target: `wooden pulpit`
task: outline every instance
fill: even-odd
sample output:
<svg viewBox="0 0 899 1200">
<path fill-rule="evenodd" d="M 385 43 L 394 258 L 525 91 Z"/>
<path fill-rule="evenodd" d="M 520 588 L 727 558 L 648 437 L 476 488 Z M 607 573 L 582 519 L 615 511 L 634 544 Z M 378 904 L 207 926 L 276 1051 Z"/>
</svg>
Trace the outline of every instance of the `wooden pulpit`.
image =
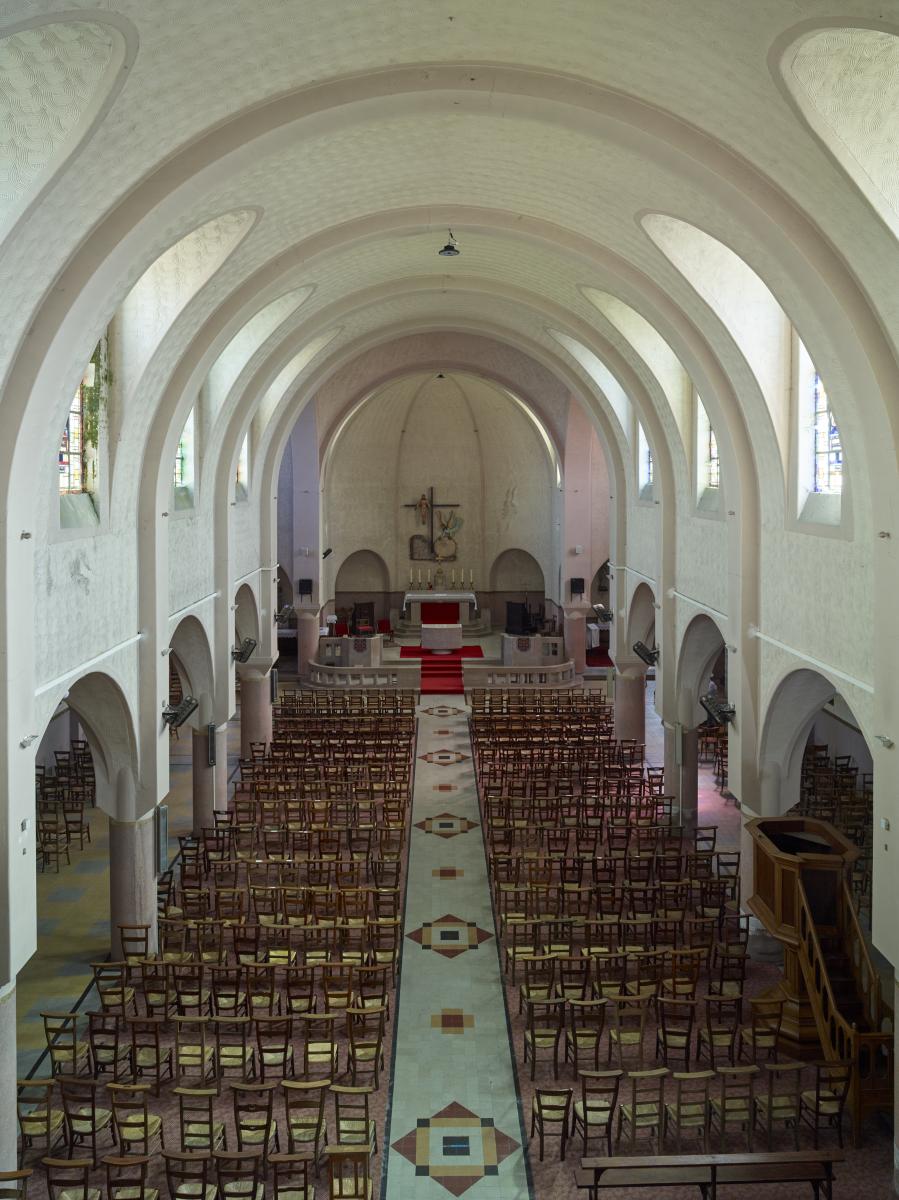
<svg viewBox="0 0 899 1200">
<path fill-rule="evenodd" d="M 783 979 L 770 994 L 778 991 L 785 999 L 781 1044 L 788 1053 L 801 1058 L 821 1056 L 821 1045 L 818 1029 L 799 958 L 803 907 L 821 932 L 837 928 L 844 881 L 849 866 L 860 856 L 860 850 L 828 822 L 806 817 L 756 818 L 745 824 L 753 843 L 754 892 L 747 902 L 750 910 L 783 946 L 784 960 Z"/>
</svg>

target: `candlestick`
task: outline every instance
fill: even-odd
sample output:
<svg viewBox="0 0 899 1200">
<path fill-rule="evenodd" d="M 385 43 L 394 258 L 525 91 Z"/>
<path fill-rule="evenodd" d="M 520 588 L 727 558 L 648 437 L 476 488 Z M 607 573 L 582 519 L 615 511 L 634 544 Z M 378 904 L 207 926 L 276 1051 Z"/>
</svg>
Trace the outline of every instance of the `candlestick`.
<svg viewBox="0 0 899 1200">
<path fill-rule="evenodd" d="M 413 577 L 413 570 L 414 569 L 410 568 L 410 575 L 409 580 L 410 588 L 412 587 L 414 582 Z"/>
<path fill-rule="evenodd" d="M 420 589 L 422 582 L 422 573 L 420 567 L 418 570 L 418 583 Z"/>
<path fill-rule="evenodd" d="M 429 568 L 427 572 L 427 582 L 429 586 L 431 583 L 431 569 Z"/>
<path fill-rule="evenodd" d="M 473 570 L 470 570 L 469 581 L 469 585 L 470 589 L 473 588 Z"/>
<path fill-rule="evenodd" d="M 455 587 L 456 582 L 455 573 L 455 568 L 452 568 L 452 585 L 454 589 Z"/>
</svg>

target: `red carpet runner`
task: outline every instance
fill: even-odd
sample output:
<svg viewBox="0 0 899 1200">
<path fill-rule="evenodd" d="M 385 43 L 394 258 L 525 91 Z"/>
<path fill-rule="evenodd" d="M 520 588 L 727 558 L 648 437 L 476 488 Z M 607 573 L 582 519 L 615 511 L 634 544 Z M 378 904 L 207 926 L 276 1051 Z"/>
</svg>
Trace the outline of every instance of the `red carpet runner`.
<svg viewBox="0 0 899 1200">
<path fill-rule="evenodd" d="M 412 646 L 403 646 L 400 650 L 400 658 L 421 658 L 421 694 L 463 694 L 464 690 L 463 681 L 462 658 L 483 658 L 482 647 L 475 645 L 467 645 L 459 649 L 444 654 Z"/>
</svg>

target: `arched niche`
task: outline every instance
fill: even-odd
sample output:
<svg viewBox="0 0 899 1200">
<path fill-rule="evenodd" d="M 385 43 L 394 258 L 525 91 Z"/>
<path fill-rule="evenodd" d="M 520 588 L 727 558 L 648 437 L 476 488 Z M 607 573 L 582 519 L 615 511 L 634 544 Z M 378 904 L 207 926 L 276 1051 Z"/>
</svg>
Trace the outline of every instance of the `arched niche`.
<svg viewBox="0 0 899 1200">
<path fill-rule="evenodd" d="M 133 811 L 121 811 L 120 797 L 127 792 L 133 806 L 138 774 L 137 747 L 133 717 L 127 700 L 118 683 L 105 672 L 90 672 L 73 683 L 64 699 L 68 708 L 76 717 L 91 753 L 96 784 L 96 804 L 114 819 L 133 819 L 137 814 Z M 132 782 L 124 792 L 118 782 L 125 776 Z"/>
<path fill-rule="evenodd" d="M 873 770 L 873 758 L 867 739 L 850 707 L 838 692 L 834 683 L 815 670 L 804 668 L 789 672 L 777 686 L 768 705 L 763 726 L 760 754 L 761 815 L 780 816 L 800 802 L 804 755 L 811 742 L 828 746 L 830 756 L 846 755 L 852 758 L 861 776 Z"/>
<path fill-rule="evenodd" d="M 490 569 L 490 590 L 494 593 L 522 593 L 537 594 L 542 598 L 545 594 L 545 582 L 543 570 L 534 556 L 521 548 L 510 548 L 501 552 L 495 559 Z"/>
<path fill-rule="evenodd" d="M 627 629 L 627 651 L 639 640 L 651 648 L 655 645 L 655 626 L 656 618 L 655 595 L 648 583 L 642 582 L 636 587 L 632 596 L 629 611 Z"/>
<path fill-rule="evenodd" d="M 380 555 L 370 549 L 360 549 L 349 554 L 340 565 L 335 578 L 335 606 L 338 613 L 349 618 L 355 604 L 373 604 L 375 620 L 385 618 L 389 615 L 390 601 L 390 579 L 388 566 Z"/>
<path fill-rule="evenodd" d="M 249 584 L 243 584 L 236 593 L 234 618 L 235 622 L 235 632 L 238 643 L 248 638 L 252 639 L 258 643 L 260 638 L 260 625 L 258 608 L 255 594 Z"/>
<path fill-rule="evenodd" d="M 723 634 L 713 619 L 704 612 L 691 619 L 684 633 L 677 660 L 676 687 L 678 720 L 687 729 L 695 728 L 705 720 L 706 714 L 699 702 L 699 697 L 707 692 L 710 679 L 725 646 Z"/>
<path fill-rule="evenodd" d="M 177 625 L 170 639 L 170 646 L 182 687 L 185 693 L 193 696 L 198 702 L 199 706 L 187 723 L 197 729 L 212 720 L 214 688 L 214 673 L 212 653 L 206 629 L 196 617 L 187 614 Z"/>
</svg>

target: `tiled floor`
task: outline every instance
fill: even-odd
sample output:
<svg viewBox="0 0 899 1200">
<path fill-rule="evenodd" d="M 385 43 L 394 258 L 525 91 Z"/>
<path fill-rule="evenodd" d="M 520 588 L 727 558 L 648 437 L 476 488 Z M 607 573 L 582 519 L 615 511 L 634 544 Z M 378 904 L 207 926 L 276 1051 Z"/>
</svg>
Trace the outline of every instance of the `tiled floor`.
<svg viewBox="0 0 899 1200">
<path fill-rule="evenodd" d="M 522 1146 L 525 1140 L 519 1110 L 517 1081 L 510 1044 L 465 708 L 460 697 L 428 697 L 428 708 L 439 708 L 439 713 L 420 712 L 402 968 L 396 1022 L 396 1052 L 385 1154 L 383 1196 L 388 1200 L 459 1195 L 471 1189 L 479 1199 L 523 1200 L 532 1195 Z M 434 752 L 451 749 L 451 762 Z"/>
<path fill-rule="evenodd" d="M 37 1065 L 45 1045 L 41 1011 L 72 1012 L 92 982 L 91 963 L 107 959 L 110 947 L 108 818 L 100 808 L 89 811 L 92 842 L 71 850 L 71 867 L 63 864 L 58 875 L 51 870 L 37 875 L 38 951 L 17 976 L 17 1050 L 19 1077 L 26 1077 Z M 170 790 L 166 800 L 169 810 L 169 855 L 172 860 L 178 851 L 178 836 L 190 831 L 192 820 L 191 738 L 188 729 L 171 746 Z M 232 721 L 229 730 L 229 765 L 233 770 L 239 750 L 239 718 Z"/>
</svg>

